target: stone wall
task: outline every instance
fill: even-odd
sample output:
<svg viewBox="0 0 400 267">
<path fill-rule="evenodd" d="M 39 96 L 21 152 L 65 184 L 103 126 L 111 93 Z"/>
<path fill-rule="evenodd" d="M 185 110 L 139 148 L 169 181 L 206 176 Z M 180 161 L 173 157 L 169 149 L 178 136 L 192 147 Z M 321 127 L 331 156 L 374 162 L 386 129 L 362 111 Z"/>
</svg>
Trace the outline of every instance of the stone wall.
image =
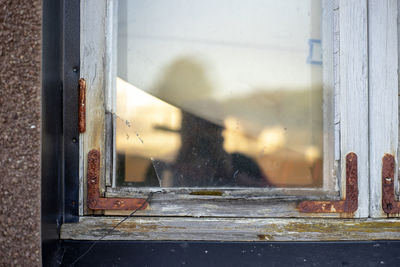
<svg viewBox="0 0 400 267">
<path fill-rule="evenodd" d="M 40 266 L 40 160 L 41 142 L 40 138 L 41 98 L 41 38 L 42 4 L 40 0 L 22 1 L 0 0 L 0 266 Z"/>
</svg>

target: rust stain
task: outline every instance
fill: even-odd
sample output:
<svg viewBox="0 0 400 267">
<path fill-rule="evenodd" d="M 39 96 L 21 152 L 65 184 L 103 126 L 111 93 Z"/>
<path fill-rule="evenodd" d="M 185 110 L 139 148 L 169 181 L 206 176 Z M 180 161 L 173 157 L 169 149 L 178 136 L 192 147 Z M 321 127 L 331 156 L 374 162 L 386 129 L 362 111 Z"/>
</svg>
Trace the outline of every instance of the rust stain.
<svg viewBox="0 0 400 267">
<path fill-rule="evenodd" d="M 257 237 L 259 241 L 267 241 L 274 240 L 273 236 L 272 235 L 264 234 L 258 234 Z"/>
<path fill-rule="evenodd" d="M 190 193 L 190 195 L 194 195 L 207 196 L 221 196 L 224 194 L 220 191 L 211 191 L 205 190 L 201 190 L 199 191 L 194 191 Z"/>
<path fill-rule="evenodd" d="M 99 179 L 100 177 L 100 151 L 94 149 L 89 152 L 88 157 L 87 185 L 87 200 L 88 208 L 94 210 L 141 210 L 145 209 L 149 205 L 146 203 L 146 199 L 140 198 L 104 198 L 100 197 Z"/>
<path fill-rule="evenodd" d="M 390 154 L 385 154 L 382 160 L 382 208 L 385 213 L 389 214 L 400 213 L 400 202 L 396 201 L 395 197 L 394 186 L 394 179 L 395 161 L 394 156 Z"/>
<path fill-rule="evenodd" d="M 78 119 L 78 123 L 79 133 L 84 133 L 86 130 L 86 83 L 85 79 L 81 78 L 80 80 L 79 78 L 79 106 Z"/>
<path fill-rule="evenodd" d="M 300 212 L 311 213 L 351 213 L 356 211 L 358 207 L 358 172 L 357 155 L 352 152 L 346 155 L 346 186 L 345 199 L 338 201 L 304 201 L 300 203 L 298 207 Z"/>
</svg>

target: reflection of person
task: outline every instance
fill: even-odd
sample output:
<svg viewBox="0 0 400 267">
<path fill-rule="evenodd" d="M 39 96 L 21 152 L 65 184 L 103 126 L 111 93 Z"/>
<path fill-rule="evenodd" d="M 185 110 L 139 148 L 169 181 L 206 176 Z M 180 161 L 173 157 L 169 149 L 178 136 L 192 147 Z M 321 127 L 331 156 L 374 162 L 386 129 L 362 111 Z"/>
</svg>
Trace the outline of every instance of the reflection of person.
<svg viewBox="0 0 400 267">
<path fill-rule="evenodd" d="M 187 186 L 191 187 L 196 186 L 200 187 L 239 186 L 262 187 L 269 186 L 269 184 L 256 163 L 248 157 L 240 153 L 228 154 L 223 148 L 223 138 L 222 134 L 223 128 L 218 125 L 183 111 L 182 118 L 181 135 L 182 145 L 175 162 L 171 166 L 171 171 L 173 175 L 173 186 L 178 187 L 182 187 Z"/>
<path fill-rule="evenodd" d="M 223 144 L 222 129 L 220 126 L 197 117 L 182 111 L 181 136 L 181 147 L 173 167 L 172 173 L 174 174 L 173 186 L 217 186 L 230 184 L 228 175 L 232 172 L 232 167 L 230 163 L 229 156 L 223 149 Z"/>
<path fill-rule="evenodd" d="M 168 186 L 177 187 L 266 187 L 270 186 L 268 179 L 264 176 L 256 162 L 243 154 L 237 153 L 228 154 L 223 148 L 223 144 L 224 140 L 222 135 L 223 127 L 183 111 L 182 118 L 182 126 L 180 131 L 182 144 L 177 157 L 173 163 L 167 164 L 156 160 L 147 173 L 147 181 L 158 179 L 163 179 L 167 173 L 172 175 L 172 180 Z M 160 183 L 166 184 L 160 181 Z"/>
<path fill-rule="evenodd" d="M 182 108 L 182 116 L 180 133 L 181 139 L 181 146 L 175 161 L 169 164 L 157 161 L 149 172 L 147 176 L 156 175 L 163 180 L 168 172 L 172 179 L 167 183 L 163 181 L 163 185 L 178 187 L 206 187 L 223 186 L 227 187 L 234 186 L 263 187 L 270 185 L 255 161 L 240 153 L 230 154 L 223 149 L 224 140 L 222 133 L 223 116 L 217 111 L 221 108 L 217 104 L 209 100 L 213 90 L 210 82 L 207 78 L 206 71 L 199 62 L 188 57 L 176 59 L 166 70 L 155 88 L 154 94 L 164 100 Z M 211 120 L 203 119 L 205 116 Z"/>
</svg>

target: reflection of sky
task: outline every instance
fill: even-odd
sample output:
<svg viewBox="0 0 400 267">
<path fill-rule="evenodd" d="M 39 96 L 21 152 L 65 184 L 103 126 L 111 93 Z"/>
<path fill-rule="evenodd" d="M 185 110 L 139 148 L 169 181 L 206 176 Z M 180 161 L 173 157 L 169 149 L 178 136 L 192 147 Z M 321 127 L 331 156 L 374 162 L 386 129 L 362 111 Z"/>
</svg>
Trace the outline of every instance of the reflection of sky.
<svg viewBox="0 0 400 267">
<path fill-rule="evenodd" d="M 236 0 L 156 0 L 150 1 L 128 0 L 119 0 L 118 75 L 138 87 L 148 91 L 156 84 L 166 67 L 179 58 L 188 56 L 193 57 L 205 67 L 206 74 L 216 89 L 217 97 L 229 94 L 248 93 L 254 90 L 267 89 L 275 90 L 280 88 L 289 89 L 301 89 L 310 88 L 313 83 L 320 83 L 321 79 L 312 75 L 312 66 L 307 63 L 309 48 L 308 39 L 320 39 L 320 17 L 321 9 L 319 0 L 254 0 L 250 1 Z"/>
</svg>

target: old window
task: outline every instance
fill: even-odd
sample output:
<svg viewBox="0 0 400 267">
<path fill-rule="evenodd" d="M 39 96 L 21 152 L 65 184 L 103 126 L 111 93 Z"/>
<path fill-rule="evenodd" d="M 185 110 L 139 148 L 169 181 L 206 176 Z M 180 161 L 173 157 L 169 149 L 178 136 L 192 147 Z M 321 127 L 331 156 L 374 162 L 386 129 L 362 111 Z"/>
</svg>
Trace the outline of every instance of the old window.
<svg viewBox="0 0 400 267">
<path fill-rule="evenodd" d="M 247 216 L 305 216 L 296 210 L 297 200 L 309 197 L 333 199 L 340 198 L 339 182 L 340 136 L 336 138 L 336 160 L 334 135 L 336 122 L 336 135 L 340 134 L 340 107 L 333 97 L 341 89 L 334 84 L 334 62 L 339 60 L 332 51 L 341 45 L 334 40 L 334 23 L 339 21 L 332 4 L 327 3 L 323 10 L 322 1 L 310 1 L 306 4 L 295 1 L 277 4 L 273 0 L 260 3 L 194 2 L 169 1 L 143 4 L 135 1 L 109 1 L 106 17 L 104 50 L 106 68 L 99 64 L 106 82 L 94 88 L 106 91 L 104 99 L 93 99 L 106 102 L 102 117 L 93 122 L 98 129 L 103 122 L 105 134 L 102 143 L 104 193 L 110 197 L 145 197 L 148 192 L 158 190 L 172 193 L 156 195 L 151 215 L 164 216 L 194 215 L 192 216 L 243 216 L 243 206 Z M 205 190 L 219 195 L 213 197 L 200 195 Z M 250 196 L 259 199 L 255 203 L 245 198 Z M 88 95 L 93 85 L 88 77 Z M 88 71 L 93 72 L 95 64 L 89 64 Z M 215 199 L 222 201 L 223 205 L 214 205 Z M 83 65 L 92 60 L 83 58 Z M 101 81 L 100 71 L 94 74 Z M 88 35 L 95 35 L 90 29 Z"/>
<path fill-rule="evenodd" d="M 138 229 L 129 224 L 112 238 L 222 240 L 317 240 L 346 239 L 368 239 L 362 234 L 369 221 L 359 220 L 344 221 L 340 218 L 366 218 L 372 214 L 381 216 L 379 177 L 374 176 L 383 169 L 376 160 L 389 150 L 376 140 L 388 127 L 387 121 L 372 113 L 378 102 L 370 99 L 377 91 L 382 66 L 393 59 L 386 54 L 382 58 L 374 47 L 383 46 L 379 40 L 398 35 L 393 27 L 385 27 L 396 20 L 379 24 L 378 19 L 392 5 L 396 7 L 391 19 L 397 17 L 397 2 L 393 1 L 373 10 L 376 1 L 282 1 L 153 1 L 83 1 L 81 7 L 81 75 L 87 82 L 87 129 L 81 136 L 80 203 L 81 227 L 69 225 L 64 226 L 63 238 L 91 238 L 81 232 L 90 224 L 96 237 L 96 229 L 113 224 L 130 211 L 106 210 L 98 213 L 117 217 L 90 217 L 94 212 L 87 208 L 87 154 L 93 149 L 99 150 L 101 155 L 100 192 L 103 197 L 144 198 L 155 191 L 149 208 L 136 212 L 141 218 L 135 221 L 144 228 Z M 356 210 L 348 212 L 305 212 L 299 209 L 300 201 L 336 201 L 355 196 L 348 193 L 348 155 L 356 154 Z M 310 234 L 316 224 L 325 228 L 359 227 L 348 235 L 318 231 L 317 235 Z M 392 142 L 397 136 L 397 131 L 390 139 L 391 152 L 397 151 Z M 376 236 L 393 238 L 385 232 L 377 231 Z M 381 123 L 382 133 L 371 127 Z M 374 60 L 379 62 L 370 69 L 368 63 Z M 389 107 L 397 107 L 397 98 Z M 306 227 L 303 235 L 298 226 Z M 382 154 L 371 155 L 374 149 Z M 179 236 L 172 234 L 183 229 Z M 287 232 L 297 232 L 292 237 Z"/>
</svg>

